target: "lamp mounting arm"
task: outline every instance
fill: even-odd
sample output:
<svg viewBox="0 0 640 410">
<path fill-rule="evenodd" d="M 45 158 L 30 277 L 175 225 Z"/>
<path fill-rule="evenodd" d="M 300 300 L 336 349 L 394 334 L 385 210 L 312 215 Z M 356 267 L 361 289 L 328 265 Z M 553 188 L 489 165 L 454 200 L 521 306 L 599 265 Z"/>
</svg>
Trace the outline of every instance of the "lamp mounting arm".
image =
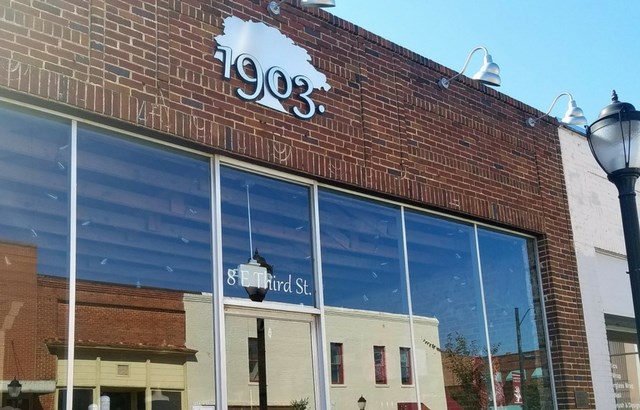
<svg viewBox="0 0 640 410">
<path fill-rule="evenodd" d="M 549 115 L 558 101 L 563 96 L 568 96 L 569 100 L 567 110 L 560 122 L 569 125 L 585 125 L 586 121 L 583 112 L 577 105 L 572 95 L 566 91 L 556 96 L 547 111 L 543 115 L 536 117 L 530 117 L 526 120 L 526 124 L 531 127 L 534 127 L 539 120 Z"/>
<path fill-rule="evenodd" d="M 448 88 L 450 82 L 462 75 L 467 68 L 470 61 L 473 55 L 476 51 L 483 50 L 485 55 L 488 55 L 488 51 L 484 46 L 480 46 L 473 49 L 469 54 L 461 70 L 457 74 L 452 77 L 448 79 L 443 77 L 440 81 L 439 79 L 439 84 L 441 87 Z"/>
<path fill-rule="evenodd" d="M 536 121 L 548 115 L 552 110 L 556 104 L 560 97 L 567 95 L 572 101 L 573 99 L 572 95 L 566 92 L 564 92 L 560 94 L 554 99 L 549 108 L 543 115 L 536 118 L 535 117 L 535 121 Z"/>
</svg>

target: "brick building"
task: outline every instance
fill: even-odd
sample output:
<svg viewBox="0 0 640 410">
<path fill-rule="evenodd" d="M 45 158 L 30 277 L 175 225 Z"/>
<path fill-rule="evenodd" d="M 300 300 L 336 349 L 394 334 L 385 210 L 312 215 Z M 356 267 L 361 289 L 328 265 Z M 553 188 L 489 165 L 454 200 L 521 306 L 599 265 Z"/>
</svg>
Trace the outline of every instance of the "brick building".
<svg viewBox="0 0 640 410">
<path fill-rule="evenodd" d="M 522 408 L 522 401 L 499 397 L 506 374 L 522 373 L 522 394 L 529 408 L 591 408 L 594 399 L 556 122 L 544 122 L 532 129 L 522 120 L 538 112 L 524 104 L 463 76 L 442 89 L 437 81 L 455 72 L 321 10 L 304 10 L 294 1 L 285 2 L 278 17 L 268 13 L 265 1 L 66 1 L 50 2 L 9 0 L 0 4 L 0 136 L 1 242 L 30 246 L 37 254 L 37 277 L 53 277 L 68 300 L 68 310 L 58 309 L 56 326 L 67 334 L 56 349 L 67 362 L 35 363 L 45 341 L 35 338 L 22 345 L 3 329 L 3 387 L 14 377 L 23 381 L 23 395 L 54 395 L 46 406 L 73 408 L 108 396 L 114 409 L 145 409 L 167 402 L 175 409 L 256 406 L 265 389 L 272 409 L 306 402 L 307 408 L 350 408 L 364 395 L 370 408 L 399 407 L 418 402 L 429 408 Z M 185 358 L 177 359 L 186 370 L 177 375 L 160 362 L 156 373 L 171 376 L 125 391 L 116 383 L 79 386 L 86 370 L 85 321 L 101 321 L 105 312 L 83 297 L 83 283 L 136 289 L 182 295 L 185 308 Z M 446 386 L 450 369 L 442 369 L 437 387 L 431 384 L 433 363 L 447 364 L 436 354 L 453 351 L 465 363 L 478 359 L 485 363 L 467 385 Z M 1 312 L 7 325 L 25 326 L 34 302 L 18 283 L 2 291 Z M 268 319 L 267 341 L 279 340 L 278 349 L 267 352 L 267 378 L 255 378 L 258 331 L 251 318 Z M 274 266 L 264 303 L 249 301 L 245 291 L 262 287 L 242 272 L 268 276 L 249 261 L 256 252 Z M 163 322 L 150 316 L 123 334 L 127 344 L 145 346 L 144 326 Z M 378 322 L 348 327 L 332 313 L 374 315 Z M 249 363 L 237 364 L 228 335 L 241 334 Z M 56 365 L 56 386 L 40 386 L 38 368 Z M 155 343 L 179 346 L 180 329 L 163 329 Z M 515 354 L 524 359 L 499 370 L 485 364 Z M 421 331 L 418 318 L 436 319 L 438 336 Z M 18 346 L 34 367 L 14 364 Z M 110 344 L 96 336 L 96 346 L 106 351 Z M 268 370 L 290 368 L 291 378 Z M 5 266 L 13 266 L 13 255 L 3 254 Z M 154 373 L 152 360 L 139 371 Z M 292 392 L 290 397 L 280 397 L 276 389 Z M 111 360 L 133 361 L 116 353 Z M 169 308 L 162 314 L 181 314 Z"/>
</svg>

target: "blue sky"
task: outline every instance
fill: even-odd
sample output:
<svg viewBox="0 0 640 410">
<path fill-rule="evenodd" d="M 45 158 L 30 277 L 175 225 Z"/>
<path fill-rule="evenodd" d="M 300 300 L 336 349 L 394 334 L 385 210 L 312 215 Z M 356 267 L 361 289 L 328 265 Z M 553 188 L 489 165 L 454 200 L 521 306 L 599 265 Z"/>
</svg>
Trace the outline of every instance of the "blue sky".
<svg viewBox="0 0 640 410">
<path fill-rule="evenodd" d="M 502 85 L 498 90 L 544 112 L 548 110 L 554 98 L 562 92 L 570 92 L 590 123 L 595 121 L 601 109 L 610 103 L 611 91 L 615 88 L 621 101 L 630 102 L 640 111 L 640 1 L 585 0 L 581 1 L 544 0 L 540 1 L 506 0 L 463 1 L 401 0 L 396 1 L 368 0 L 336 0 L 337 6 L 325 10 L 456 71 L 461 69 L 470 51 L 477 46 L 485 46 L 501 69 Z M 473 57 L 464 75 L 471 76 L 482 64 L 482 52 L 477 52 Z M 567 107 L 568 98 L 562 96 L 549 115 L 561 118 Z"/>
</svg>

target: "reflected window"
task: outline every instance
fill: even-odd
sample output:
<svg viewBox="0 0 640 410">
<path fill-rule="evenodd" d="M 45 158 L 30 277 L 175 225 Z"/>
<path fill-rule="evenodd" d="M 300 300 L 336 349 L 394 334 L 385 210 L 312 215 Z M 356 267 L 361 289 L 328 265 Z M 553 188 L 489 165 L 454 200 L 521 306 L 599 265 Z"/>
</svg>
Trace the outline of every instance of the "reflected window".
<svg viewBox="0 0 640 410">
<path fill-rule="evenodd" d="M 93 389 L 73 389 L 73 400 L 72 409 L 89 409 L 89 407 L 93 402 Z M 62 410 L 66 409 L 67 391 L 66 389 L 58 389 L 58 409 Z"/>
<path fill-rule="evenodd" d="M 374 361 L 375 381 L 376 384 L 387 384 L 387 372 L 386 363 L 385 346 L 373 346 L 374 357 Z"/>
<path fill-rule="evenodd" d="M 409 385 L 413 384 L 411 357 L 411 349 L 404 347 L 400 347 L 399 351 L 400 353 L 400 361 L 401 383 L 404 385 Z"/>
<path fill-rule="evenodd" d="M 258 369 L 259 363 L 259 352 L 258 339 L 254 337 L 250 337 L 248 340 L 248 354 L 249 376 L 249 381 L 255 383 L 259 382 L 259 373 Z"/>
<path fill-rule="evenodd" d="M 151 410 L 182 410 L 182 393 L 174 391 L 158 390 L 154 390 L 151 397 Z M 110 410 L 116 410 L 112 406 Z"/>
<path fill-rule="evenodd" d="M 220 175 L 221 183 L 222 240 L 225 277 L 224 293 L 226 297 L 249 299 L 238 270 L 239 264 L 246 264 L 257 251 L 273 269 L 265 301 L 301 304 L 315 306 L 315 290 L 313 276 L 313 268 L 310 196 L 309 187 L 270 178 L 228 167 L 221 167 Z"/>
<path fill-rule="evenodd" d="M 344 375 L 343 352 L 343 343 L 330 343 L 331 367 L 331 384 L 344 384 Z"/>
</svg>

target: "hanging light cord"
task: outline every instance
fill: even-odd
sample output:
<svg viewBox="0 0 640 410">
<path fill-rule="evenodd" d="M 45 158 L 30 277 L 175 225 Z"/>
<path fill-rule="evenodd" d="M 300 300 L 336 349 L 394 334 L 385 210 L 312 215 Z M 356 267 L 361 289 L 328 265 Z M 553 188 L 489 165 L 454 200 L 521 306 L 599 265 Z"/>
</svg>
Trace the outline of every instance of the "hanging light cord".
<svg viewBox="0 0 640 410">
<path fill-rule="evenodd" d="M 246 187 L 247 201 L 247 208 L 248 222 L 249 234 L 250 256 L 252 257 L 253 253 L 252 236 L 251 212 L 250 201 L 249 189 L 249 185 L 247 183 Z"/>
</svg>

